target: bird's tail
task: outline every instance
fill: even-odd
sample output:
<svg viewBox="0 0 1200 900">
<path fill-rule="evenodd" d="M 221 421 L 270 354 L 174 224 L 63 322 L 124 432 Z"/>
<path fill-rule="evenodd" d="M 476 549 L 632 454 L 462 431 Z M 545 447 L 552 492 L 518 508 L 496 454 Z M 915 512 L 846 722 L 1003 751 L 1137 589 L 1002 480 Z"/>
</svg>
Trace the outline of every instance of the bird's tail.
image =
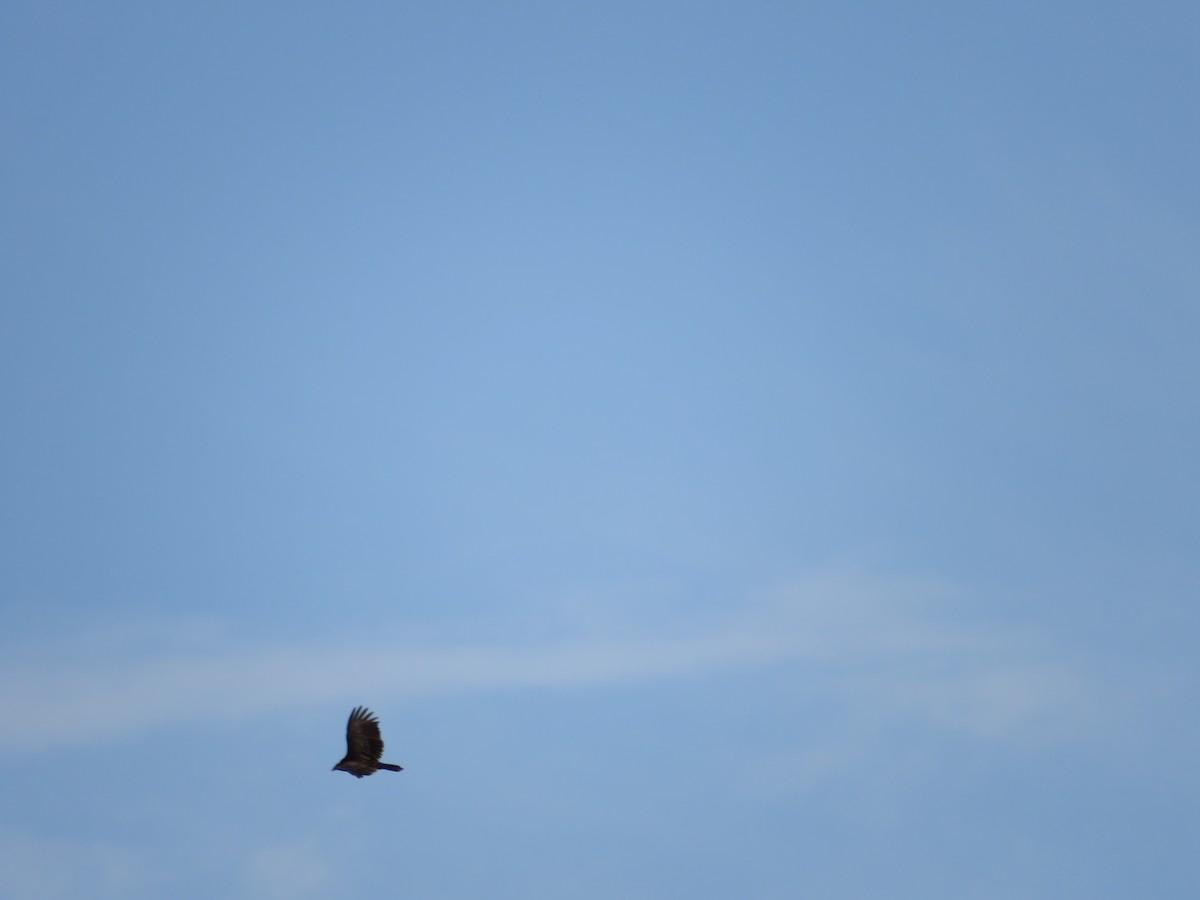
<svg viewBox="0 0 1200 900">
<path fill-rule="evenodd" d="M 380 761 L 377 765 L 379 769 L 384 769 L 392 771 L 402 771 L 403 767 L 399 765 L 381 762 Z"/>
</svg>

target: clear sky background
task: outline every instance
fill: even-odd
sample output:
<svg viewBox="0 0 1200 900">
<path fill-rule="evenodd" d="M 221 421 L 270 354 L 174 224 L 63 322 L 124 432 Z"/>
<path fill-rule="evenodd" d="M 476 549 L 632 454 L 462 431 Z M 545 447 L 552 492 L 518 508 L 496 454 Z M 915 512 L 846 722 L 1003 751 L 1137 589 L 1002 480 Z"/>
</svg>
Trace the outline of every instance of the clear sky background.
<svg viewBox="0 0 1200 900">
<path fill-rule="evenodd" d="M 0 9 L 3 502 L 0 508 L 0 897 L 574 899 L 1184 897 L 1200 893 L 1198 393 L 1200 389 L 1200 6 L 1193 2 L 989 2 L 39 3 L 11 0 Z M 333 771 L 354 704 L 380 714 L 389 759 L 407 768 L 358 781 Z"/>
</svg>

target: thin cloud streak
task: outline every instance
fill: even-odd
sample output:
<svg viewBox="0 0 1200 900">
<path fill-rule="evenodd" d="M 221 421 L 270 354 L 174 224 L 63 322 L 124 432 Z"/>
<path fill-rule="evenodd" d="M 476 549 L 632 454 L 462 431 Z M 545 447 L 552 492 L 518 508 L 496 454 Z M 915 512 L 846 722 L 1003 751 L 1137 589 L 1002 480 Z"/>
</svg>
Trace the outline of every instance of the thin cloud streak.
<svg viewBox="0 0 1200 900">
<path fill-rule="evenodd" d="M 277 709 L 310 706 L 357 698 L 368 684 L 373 696 L 411 697 L 520 689 L 577 689 L 692 676 L 724 670 L 787 664 L 806 664 L 808 683 L 896 711 L 910 710 L 945 727 L 985 736 L 1002 734 L 1043 716 L 1047 706 L 1071 706 L 1083 691 L 1081 679 L 1028 654 L 1020 639 L 981 635 L 941 625 L 914 610 L 914 598 L 935 591 L 934 586 L 856 578 L 833 578 L 807 582 L 781 591 L 734 619 L 601 640 L 584 635 L 527 645 L 446 644 L 415 646 L 378 640 L 353 644 L 318 644 L 229 650 L 210 645 L 134 657 L 123 646 L 72 666 L 10 663 L 0 669 L 0 752 L 27 748 L 31 728 L 47 743 L 63 746 L 114 740 L 159 726 L 238 718 Z M 55 648 L 41 648 L 40 658 L 64 658 Z M 937 662 L 938 676 L 928 675 L 930 661 Z"/>
</svg>

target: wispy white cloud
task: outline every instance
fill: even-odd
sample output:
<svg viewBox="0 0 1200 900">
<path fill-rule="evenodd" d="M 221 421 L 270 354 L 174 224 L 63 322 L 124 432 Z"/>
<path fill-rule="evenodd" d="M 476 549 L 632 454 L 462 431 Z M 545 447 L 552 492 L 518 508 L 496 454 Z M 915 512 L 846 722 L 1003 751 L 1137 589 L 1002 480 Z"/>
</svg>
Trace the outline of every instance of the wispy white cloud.
<svg viewBox="0 0 1200 900">
<path fill-rule="evenodd" d="M 369 639 L 250 647 L 225 641 L 212 629 L 199 641 L 190 627 L 149 639 L 109 635 L 110 647 L 91 639 L 68 638 L 61 647 L 39 646 L 0 666 L 0 749 L 14 751 L 27 745 L 30 729 L 57 745 L 110 740 L 165 724 L 247 716 L 268 710 L 359 698 L 366 683 L 376 698 L 523 689 L 570 689 L 690 676 L 727 669 L 804 663 L 815 688 L 835 691 L 890 712 L 905 711 L 945 727 L 985 737 L 1001 736 L 1080 703 L 1086 688 L 1081 676 L 1034 654 L 1023 637 L 947 624 L 946 586 L 842 574 L 804 581 L 781 588 L 734 613 L 597 635 L 579 632 L 526 643 L 460 643 L 448 639 L 420 642 L 376 636 Z"/>
<path fill-rule="evenodd" d="M 1087 682 L 1079 670 L 1061 663 L 1042 661 L 1023 662 L 1000 660 L 984 665 L 963 667 L 952 677 L 918 677 L 899 681 L 889 694 L 889 700 L 896 708 L 937 722 L 947 728 L 983 738 L 993 738 L 1025 731 L 1044 737 L 1061 737 L 1076 732 L 1096 711 Z"/>
<path fill-rule="evenodd" d="M 309 897 L 327 897 L 337 893 L 333 881 L 335 866 L 313 842 L 298 842 L 289 844 L 277 844 L 257 849 L 250 854 L 245 865 L 247 896 L 261 898 L 285 898 L 292 900 Z"/>
</svg>

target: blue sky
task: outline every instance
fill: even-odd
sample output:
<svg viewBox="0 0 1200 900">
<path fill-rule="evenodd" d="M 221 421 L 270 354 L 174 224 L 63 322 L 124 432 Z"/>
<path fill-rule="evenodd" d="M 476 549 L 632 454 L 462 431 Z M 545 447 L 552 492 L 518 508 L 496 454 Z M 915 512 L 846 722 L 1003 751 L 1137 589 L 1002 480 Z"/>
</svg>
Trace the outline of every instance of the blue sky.
<svg viewBox="0 0 1200 900">
<path fill-rule="evenodd" d="M 3 503 L 0 507 L 0 894 L 9 897 L 328 898 L 359 892 L 427 898 L 1017 898 L 1183 896 L 1200 889 L 1197 689 L 1198 389 L 1200 13 L 1194 3 L 1006 3 L 8 4 L 0 14 Z M 380 714 L 389 758 L 407 769 L 358 781 L 334 772 L 348 710 L 363 703 Z"/>
</svg>

